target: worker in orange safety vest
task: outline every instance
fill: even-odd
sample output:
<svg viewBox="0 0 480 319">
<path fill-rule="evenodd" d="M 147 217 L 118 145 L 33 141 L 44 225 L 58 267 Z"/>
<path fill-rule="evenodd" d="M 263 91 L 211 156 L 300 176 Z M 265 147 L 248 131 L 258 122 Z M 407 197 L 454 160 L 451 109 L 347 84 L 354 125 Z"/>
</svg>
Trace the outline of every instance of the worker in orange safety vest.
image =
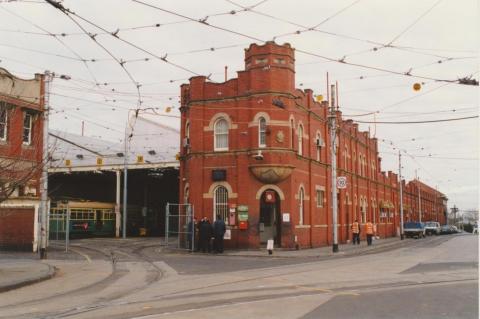
<svg viewBox="0 0 480 319">
<path fill-rule="evenodd" d="M 372 244 L 372 240 L 374 233 L 373 224 L 369 221 L 365 224 L 367 240 L 367 245 L 371 246 L 370 245 Z"/>
<path fill-rule="evenodd" d="M 360 226 L 357 219 L 355 219 L 355 221 L 352 225 L 352 231 L 353 237 L 352 235 L 353 241 L 354 246 L 356 243 L 360 244 Z"/>
</svg>

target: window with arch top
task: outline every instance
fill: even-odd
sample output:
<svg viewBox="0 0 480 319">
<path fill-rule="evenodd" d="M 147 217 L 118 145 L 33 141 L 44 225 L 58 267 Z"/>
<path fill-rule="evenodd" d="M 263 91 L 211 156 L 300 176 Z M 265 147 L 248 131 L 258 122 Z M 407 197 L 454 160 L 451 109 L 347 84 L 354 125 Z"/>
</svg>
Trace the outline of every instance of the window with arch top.
<svg viewBox="0 0 480 319">
<path fill-rule="evenodd" d="M 214 193 L 214 199 L 213 197 L 214 203 L 214 213 L 213 220 L 216 220 L 216 216 L 219 214 L 226 224 L 227 222 L 228 224 L 228 190 L 223 186 L 219 186 L 215 188 Z"/>
<path fill-rule="evenodd" d="M 298 195 L 299 201 L 299 225 L 303 225 L 304 221 L 304 190 L 302 186 L 299 190 L 299 197 Z"/>
<path fill-rule="evenodd" d="M 290 140 L 291 144 L 291 148 L 294 149 L 294 138 L 295 130 L 294 121 L 292 118 L 290 121 L 290 136 L 291 134 Z"/>
<path fill-rule="evenodd" d="M 224 118 L 220 118 L 215 122 L 214 127 L 214 150 L 217 151 L 223 151 L 228 150 L 228 123 Z"/>
<path fill-rule="evenodd" d="M 304 126 L 300 125 L 298 127 L 298 155 L 303 155 L 303 127 Z"/>
<path fill-rule="evenodd" d="M 323 142 L 321 138 L 321 134 L 318 132 L 317 131 L 315 143 L 316 145 L 316 160 L 319 161 L 320 161 L 321 157 L 321 147 L 323 146 Z"/>
<path fill-rule="evenodd" d="M 267 125 L 266 120 L 264 117 L 260 117 L 258 121 L 258 130 L 259 134 L 258 139 L 258 146 L 261 147 L 266 147 L 266 137 Z"/>
</svg>

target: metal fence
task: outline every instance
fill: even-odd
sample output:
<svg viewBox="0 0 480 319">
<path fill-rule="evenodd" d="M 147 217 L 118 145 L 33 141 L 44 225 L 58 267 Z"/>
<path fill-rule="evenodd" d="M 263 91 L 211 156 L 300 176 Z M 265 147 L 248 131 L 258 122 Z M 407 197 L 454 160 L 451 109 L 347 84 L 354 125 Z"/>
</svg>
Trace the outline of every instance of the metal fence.
<svg viewBox="0 0 480 319">
<path fill-rule="evenodd" d="M 52 208 L 48 215 L 48 234 L 49 234 L 48 238 L 50 241 L 54 241 L 58 244 L 64 243 L 65 247 L 65 251 L 69 251 L 68 250 L 70 235 L 70 208 L 60 209 Z"/>
<path fill-rule="evenodd" d="M 194 251 L 196 245 L 195 240 L 194 210 L 192 204 L 179 204 L 167 203 L 166 208 L 165 238 L 166 247 L 172 249 L 178 249 Z"/>
</svg>

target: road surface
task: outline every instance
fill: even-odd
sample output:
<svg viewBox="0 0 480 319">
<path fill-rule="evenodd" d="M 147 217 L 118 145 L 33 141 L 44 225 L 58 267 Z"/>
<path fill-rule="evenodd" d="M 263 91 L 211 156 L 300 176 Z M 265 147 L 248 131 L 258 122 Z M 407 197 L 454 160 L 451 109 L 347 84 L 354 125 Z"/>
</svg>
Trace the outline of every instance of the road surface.
<svg viewBox="0 0 480 319">
<path fill-rule="evenodd" d="M 478 318 L 478 236 L 466 234 L 432 237 L 410 241 L 400 248 L 344 258 L 270 258 L 169 254 L 162 252 L 159 246 L 135 241 L 127 242 L 111 239 L 95 239 L 74 242 L 72 246 L 77 258 L 47 261 L 58 269 L 55 277 L 47 281 L 0 294 L 0 318 L 140 318 L 144 319 L 169 318 L 306 318 Z"/>
</svg>

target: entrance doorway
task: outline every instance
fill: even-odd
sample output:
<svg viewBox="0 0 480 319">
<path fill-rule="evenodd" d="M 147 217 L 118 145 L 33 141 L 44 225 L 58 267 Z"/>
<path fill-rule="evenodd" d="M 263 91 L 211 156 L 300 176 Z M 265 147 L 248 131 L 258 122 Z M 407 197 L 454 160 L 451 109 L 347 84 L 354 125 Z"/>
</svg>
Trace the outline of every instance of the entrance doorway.
<svg viewBox="0 0 480 319">
<path fill-rule="evenodd" d="M 275 246 L 280 247 L 281 245 L 281 226 L 280 203 L 280 198 L 277 192 L 273 190 L 266 190 L 262 195 L 260 201 L 260 215 L 259 224 L 260 244 L 266 244 L 268 239 L 273 239 Z"/>
</svg>

